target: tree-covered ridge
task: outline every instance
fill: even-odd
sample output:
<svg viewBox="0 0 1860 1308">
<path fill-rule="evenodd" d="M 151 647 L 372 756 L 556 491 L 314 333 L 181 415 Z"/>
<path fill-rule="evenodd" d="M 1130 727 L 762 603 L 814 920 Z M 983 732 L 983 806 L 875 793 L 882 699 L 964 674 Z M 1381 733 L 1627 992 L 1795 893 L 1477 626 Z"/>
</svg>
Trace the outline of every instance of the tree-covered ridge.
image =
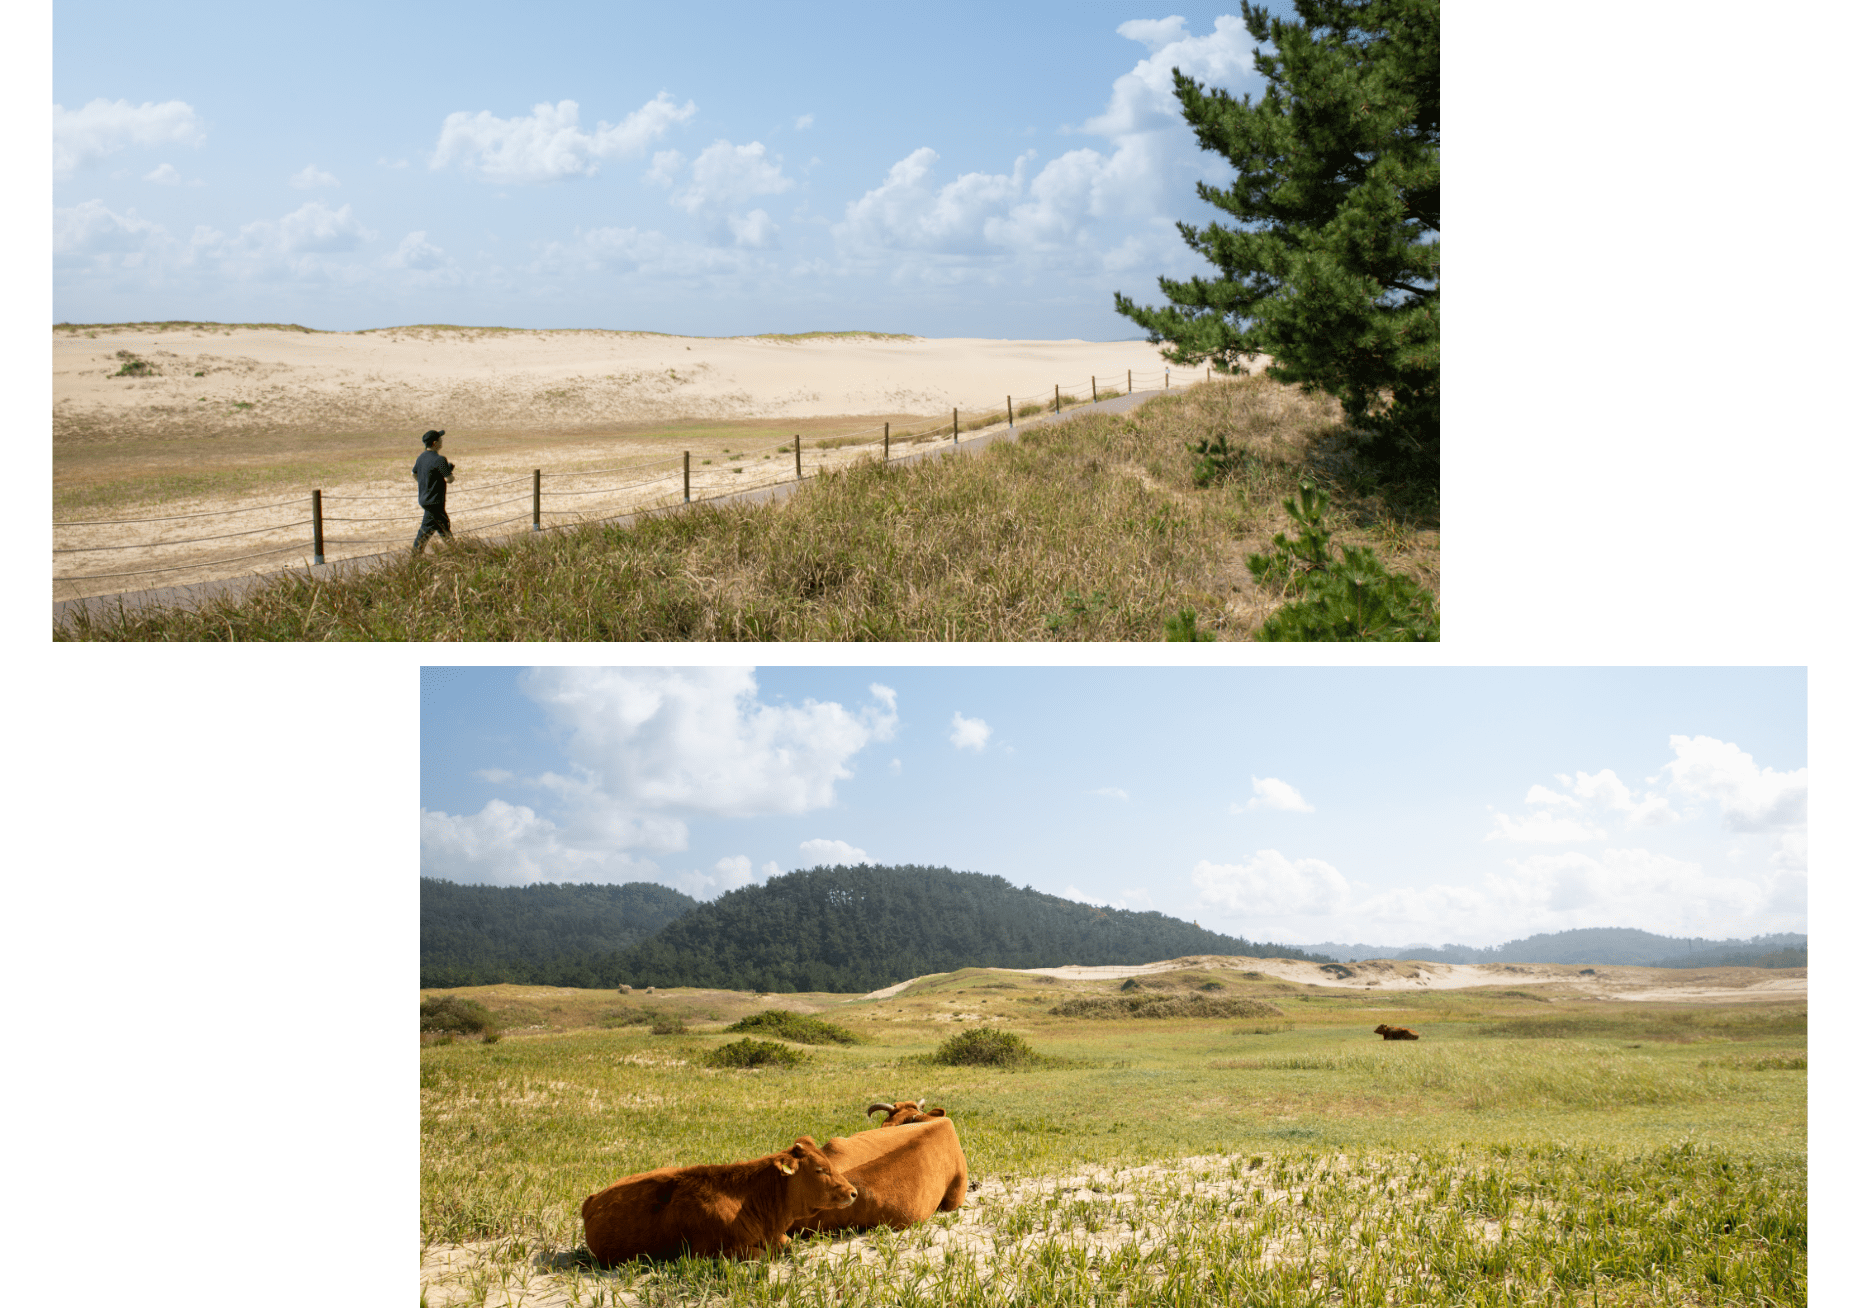
<svg viewBox="0 0 1860 1308">
<path fill-rule="evenodd" d="M 420 983 L 423 988 L 506 983 L 569 985 L 597 985 L 592 962 L 642 941 L 699 904 L 694 898 L 664 886 L 645 882 L 620 885 L 542 883 L 519 887 L 460 885 L 444 879 L 421 877 Z"/>
<path fill-rule="evenodd" d="M 916 866 L 832 866 L 771 878 L 766 884 L 730 892 L 680 918 L 651 938 L 602 962 L 606 983 L 761 990 L 771 992 L 864 992 L 921 975 L 967 967 L 1028 967 L 1148 963 L 1193 954 L 1275 956 L 1331 961 L 1324 956 L 1219 934 L 1159 913 L 1099 908 L 1013 885 L 1001 877 Z"/>
<path fill-rule="evenodd" d="M 1349 945 L 1327 942 L 1313 948 L 1325 950 L 1346 961 L 1382 958 L 1461 964 L 1498 963 L 1583 964 L 1685 968 L 1721 966 L 1752 966 L 1775 967 L 1806 966 L 1807 936 L 1794 933 L 1780 933 L 1743 940 L 1667 937 L 1632 928 L 1590 928 L 1538 934 L 1485 949 L 1451 944 L 1436 948 L 1412 945 L 1391 946 Z"/>
</svg>

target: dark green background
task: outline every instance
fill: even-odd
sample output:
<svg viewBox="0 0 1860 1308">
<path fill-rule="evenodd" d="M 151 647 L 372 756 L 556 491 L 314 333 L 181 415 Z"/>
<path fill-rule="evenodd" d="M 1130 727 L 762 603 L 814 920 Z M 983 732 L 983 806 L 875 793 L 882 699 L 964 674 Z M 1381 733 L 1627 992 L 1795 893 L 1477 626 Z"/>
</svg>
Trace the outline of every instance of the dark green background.
<svg viewBox="0 0 1860 1308">
<path fill-rule="evenodd" d="M 899 647 L 897 662 L 1752 662 L 1811 666 L 1818 791 L 1852 793 L 1854 584 L 1846 543 L 1855 423 L 1850 410 L 1853 215 L 1843 141 L 1853 20 L 1829 6 L 1793 8 L 1789 22 L 1726 6 L 1450 6 L 1447 21 L 1447 227 L 1455 239 L 1445 335 L 1445 634 L 1439 647 Z M 15 1011 L 6 1077 L 16 1237 L 31 1302 L 413 1302 L 418 1198 L 413 991 L 417 982 L 417 672 L 420 662 L 661 661 L 867 662 L 884 651 L 822 648 L 273 649 L 53 646 L 27 612 L 44 602 L 41 509 L 6 516 L 13 621 L 7 765 L 20 853 L 7 861 L 7 962 Z M 48 252 L 43 202 L 7 206 L 6 380 L 14 394 L 47 396 Z M 8 146 L 18 200 L 44 185 L 50 27 L 42 11 L 12 23 L 3 88 L 12 122 L 41 124 L 40 147 Z M 1840 928 L 1851 921 L 1851 808 L 1828 803 L 1819 817 L 1814 919 Z M 48 399 L 20 421 L 22 501 L 46 504 Z M 1854 1170 L 1853 1129 L 1823 1110 L 1814 1126 L 1817 1175 Z M 1822 1042 L 1814 1085 L 1848 1090 L 1846 1044 Z M 1835 1232 L 1853 1225 L 1853 1199 L 1824 1186 L 1814 1213 Z M 1818 1005 L 1843 1005 L 1852 983 L 1825 972 Z M 1394 703 L 1388 724 L 1428 713 L 1428 703 Z"/>
</svg>

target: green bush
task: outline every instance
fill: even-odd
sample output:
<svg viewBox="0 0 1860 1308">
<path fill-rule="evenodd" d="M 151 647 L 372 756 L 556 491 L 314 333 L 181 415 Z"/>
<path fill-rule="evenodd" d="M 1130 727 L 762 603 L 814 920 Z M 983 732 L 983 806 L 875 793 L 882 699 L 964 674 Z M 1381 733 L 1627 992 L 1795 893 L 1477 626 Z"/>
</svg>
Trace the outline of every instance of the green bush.
<svg viewBox="0 0 1860 1308">
<path fill-rule="evenodd" d="M 981 1027 L 962 1032 L 945 1041 L 927 1060 L 941 1065 L 1015 1067 L 1034 1065 L 1044 1060 L 1021 1037 L 995 1028 Z"/>
<path fill-rule="evenodd" d="M 807 1056 L 800 1051 L 776 1043 L 746 1038 L 717 1048 L 705 1059 L 709 1066 L 721 1068 L 746 1068 L 766 1066 L 793 1067 L 807 1061 Z"/>
<path fill-rule="evenodd" d="M 1367 547 L 1343 546 L 1341 561 L 1331 555 L 1323 516 L 1328 504 L 1327 493 L 1308 480 L 1301 482 L 1296 500 L 1289 498 L 1283 503 L 1302 528 L 1298 540 L 1289 542 L 1283 532 L 1275 535 L 1269 553 L 1248 555 L 1247 566 L 1261 584 L 1280 582 L 1294 598 L 1264 622 L 1257 639 L 1269 641 L 1439 641 L 1440 629 L 1436 597 L 1407 576 L 1390 574 Z"/>
<path fill-rule="evenodd" d="M 808 1045 L 838 1044 L 847 1045 L 862 1043 L 860 1037 L 844 1027 L 811 1016 L 782 1009 L 772 1009 L 747 1016 L 727 1028 L 727 1032 L 768 1035 Z"/>
<path fill-rule="evenodd" d="M 1215 633 L 1197 630 L 1197 613 L 1193 608 L 1185 607 L 1176 614 L 1165 618 L 1164 629 L 1164 641 L 1199 642 L 1216 640 Z"/>
<path fill-rule="evenodd" d="M 1212 1018 L 1283 1017 L 1283 1010 L 1268 1002 L 1241 998 L 1216 998 L 1200 993 L 1173 996 L 1150 993 L 1083 997 L 1066 1000 L 1049 1010 L 1054 1016 L 1103 1019 L 1134 1017 L 1155 1018 L 1181 1017 Z"/>
<path fill-rule="evenodd" d="M 446 1034 L 493 1033 L 497 1030 L 495 1020 L 487 1008 L 477 1001 L 455 996 L 444 996 L 421 1001 L 421 1031 Z"/>
<path fill-rule="evenodd" d="M 681 1017 L 673 1015 L 662 1015 L 653 1020 L 650 1029 L 651 1034 L 658 1035 L 684 1034 L 686 1030 L 685 1024 Z"/>
</svg>

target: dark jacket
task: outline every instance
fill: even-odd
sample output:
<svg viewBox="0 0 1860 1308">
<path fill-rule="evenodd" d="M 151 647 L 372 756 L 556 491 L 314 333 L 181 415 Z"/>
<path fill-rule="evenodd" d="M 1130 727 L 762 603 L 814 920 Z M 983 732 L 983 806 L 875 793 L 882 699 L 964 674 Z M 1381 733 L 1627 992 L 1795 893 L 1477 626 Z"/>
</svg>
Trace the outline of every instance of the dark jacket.
<svg viewBox="0 0 1860 1308">
<path fill-rule="evenodd" d="M 423 508 L 444 509 L 446 498 L 446 480 L 454 471 L 453 465 L 438 452 L 429 449 L 419 456 L 412 470 L 418 489 L 418 504 Z"/>
</svg>

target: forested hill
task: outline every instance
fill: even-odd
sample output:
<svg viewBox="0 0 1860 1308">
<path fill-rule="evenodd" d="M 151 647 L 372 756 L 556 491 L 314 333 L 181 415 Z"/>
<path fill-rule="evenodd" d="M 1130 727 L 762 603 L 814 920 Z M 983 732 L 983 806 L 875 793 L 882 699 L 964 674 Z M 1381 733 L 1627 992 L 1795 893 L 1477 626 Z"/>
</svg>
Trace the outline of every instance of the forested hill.
<svg viewBox="0 0 1860 1308">
<path fill-rule="evenodd" d="M 449 880 L 421 877 L 420 984 L 423 988 L 503 983 L 578 985 L 593 984 L 591 962 L 637 943 L 698 906 L 697 899 L 654 883 L 560 885 L 547 883 L 516 887 L 455 884 Z"/>
<path fill-rule="evenodd" d="M 1329 957 L 1228 936 L 1155 912 L 1103 909 L 1012 885 L 1001 877 L 914 866 L 884 867 L 823 867 L 771 879 L 764 885 L 733 891 L 684 915 L 650 939 L 604 960 L 599 969 L 603 983 L 794 991 L 865 992 L 920 975 L 972 966 L 1027 967 L 1148 963 L 1193 954 L 1275 956 L 1330 961 Z"/>
<path fill-rule="evenodd" d="M 1667 937 L 1631 928 L 1591 928 L 1535 935 L 1486 949 L 1450 944 L 1443 947 L 1323 944 L 1311 946 L 1347 961 L 1371 958 L 1407 959 L 1449 963 L 1526 963 L 1591 964 L 1685 968 L 1724 966 L 1794 967 L 1807 966 L 1807 936 L 1784 932 L 1745 940 L 1715 940 Z"/>
</svg>

